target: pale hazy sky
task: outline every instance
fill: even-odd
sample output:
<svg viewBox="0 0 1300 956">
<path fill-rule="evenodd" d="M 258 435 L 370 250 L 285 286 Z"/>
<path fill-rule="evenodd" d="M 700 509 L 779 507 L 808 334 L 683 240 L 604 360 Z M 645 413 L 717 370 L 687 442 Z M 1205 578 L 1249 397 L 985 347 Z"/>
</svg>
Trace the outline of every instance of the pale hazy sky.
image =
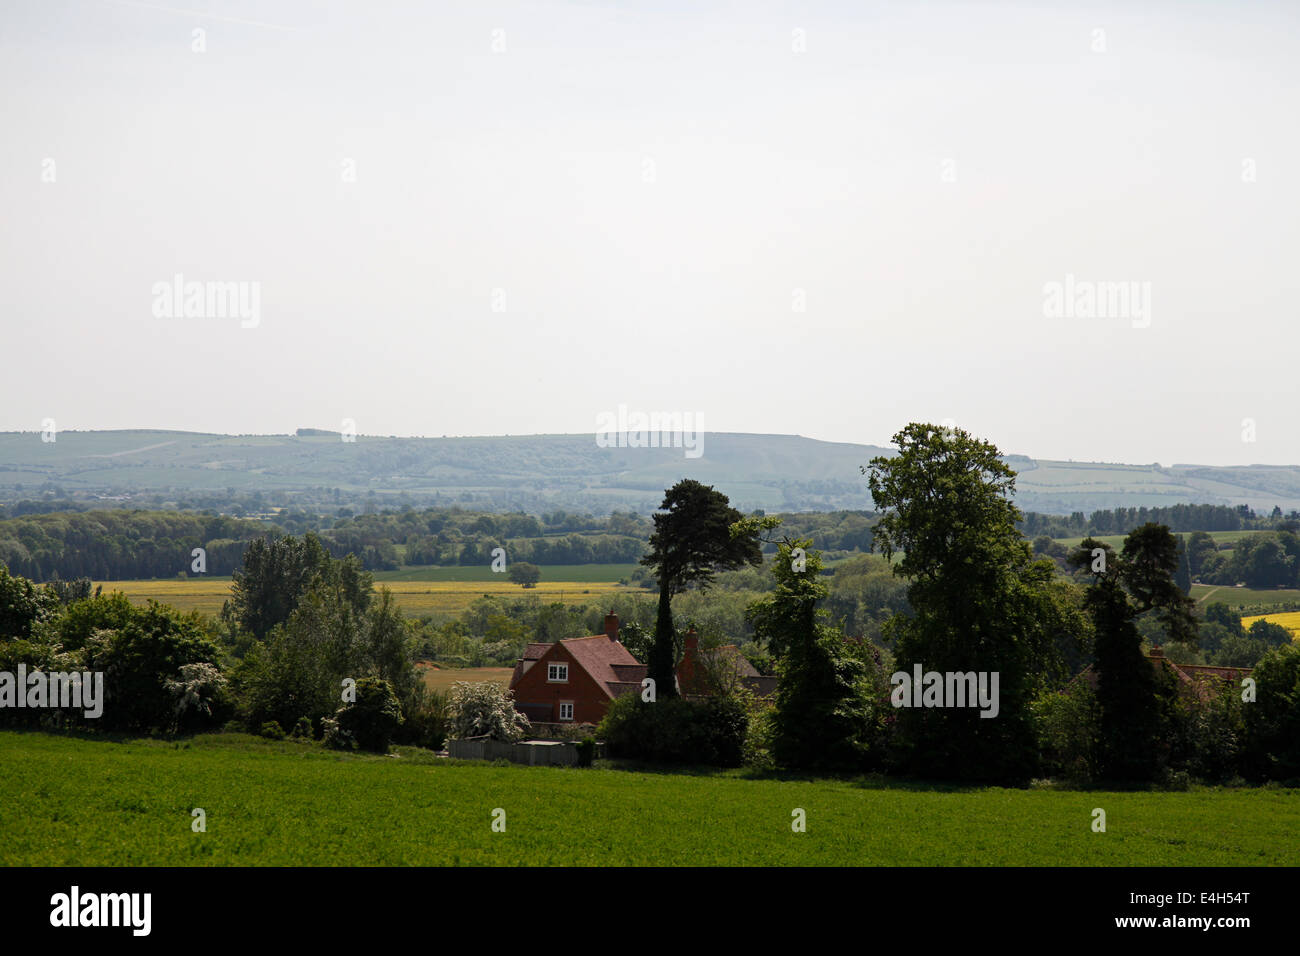
<svg viewBox="0 0 1300 956">
<path fill-rule="evenodd" d="M 221 432 L 283 432 L 353 420 L 363 435 L 592 433 L 599 413 L 628 408 L 699 413 L 707 431 L 767 432 L 882 444 L 907 421 L 951 419 L 1012 453 L 1105 461 L 1300 464 L 1300 176 L 1300 3 L 638 3 L 128 2 L 121 0 L 3 0 L 0 20 L 0 429 L 169 427 Z M 189 281 L 260 282 L 260 319 L 155 317 L 153 286 L 180 273 Z M 1047 317 L 1044 284 L 1076 280 L 1150 283 L 1150 317 Z M 1243 419 L 1254 420 L 1256 441 L 1243 442 Z"/>
</svg>

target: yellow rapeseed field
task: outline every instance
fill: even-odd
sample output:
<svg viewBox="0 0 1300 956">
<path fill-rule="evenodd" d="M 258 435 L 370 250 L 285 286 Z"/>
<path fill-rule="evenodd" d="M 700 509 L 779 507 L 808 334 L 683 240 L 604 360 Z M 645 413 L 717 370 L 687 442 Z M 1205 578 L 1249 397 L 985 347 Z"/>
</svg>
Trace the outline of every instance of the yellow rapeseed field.
<svg viewBox="0 0 1300 956">
<path fill-rule="evenodd" d="M 1242 624 L 1247 630 L 1256 620 L 1266 620 L 1284 627 L 1291 631 L 1293 641 L 1300 635 L 1300 611 L 1295 612 L 1279 612 L 1242 618 Z"/>
<path fill-rule="evenodd" d="M 457 614 L 466 610 L 475 599 L 487 595 L 510 598 L 535 595 L 544 602 L 560 601 L 575 605 L 599 603 L 601 596 L 628 592 L 647 593 L 638 589 L 605 582 L 543 582 L 533 588 L 524 589 L 507 581 L 457 582 L 393 581 L 376 583 L 376 591 L 387 586 L 407 617 L 443 613 Z M 134 603 L 143 604 L 151 598 L 185 611 L 196 610 L 206 614 L 218 614 L 224 601 L 229 598 L 231 582 L 227 579 L 190 578 L 170 580 L 142 580 L 102 582 L 104 592 L 121 591 Z"/>
</svg>

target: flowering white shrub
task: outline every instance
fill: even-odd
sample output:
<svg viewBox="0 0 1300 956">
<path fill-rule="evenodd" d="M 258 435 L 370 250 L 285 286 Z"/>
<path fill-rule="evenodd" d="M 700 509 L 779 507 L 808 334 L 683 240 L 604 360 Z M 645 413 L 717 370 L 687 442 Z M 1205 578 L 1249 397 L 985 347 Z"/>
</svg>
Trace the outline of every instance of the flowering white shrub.
<svg viewBox="0 0 1300 956">
<path fill-rule="evenodd" d="M 524 715 L 515 710 L 512 692 L 503 685 L 492 682 L 456 682 L 451 689 L 451 703 L 452 719 L 450 736 L 456 738 L 487 736 L 503 742 L 519 741 L 532 726 Z"/>
<path fill-rule="evenodd" d="M 165 688 L 175 699 L 175 721 L 178 726 L 184 722 L 187 716 L 211 717 L 217 696 L 228 681 L 215 664 L 201 662 L 181 665 L 179 679 L 166 681 Z"/>
<path fill-rule="evenodd" d="M 354 737 L 349 731 L 342 729 L 339 719 L 333 718 L 323 718 L 322 722 L 323 734 L 323 741 L 326 746 L 336 749 L 351 750 L 355 748 L 356 742 Z"/>
</svg>

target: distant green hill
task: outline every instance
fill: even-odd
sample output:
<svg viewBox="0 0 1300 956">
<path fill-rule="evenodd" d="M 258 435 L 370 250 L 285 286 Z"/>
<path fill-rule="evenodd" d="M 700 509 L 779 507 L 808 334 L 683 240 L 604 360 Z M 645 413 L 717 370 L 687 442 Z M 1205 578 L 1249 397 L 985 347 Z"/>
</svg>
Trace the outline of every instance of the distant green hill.
<svg viewBox="0 0 1300 956">
<path fill-rule="evenodd" d="M 871 508 L 860 466 L 887 450 L 877 446 L 826 442 L 796 436 L 723 433 L 705 434 L 700 458 L 687 458 L 681 448 L 601 448 L 590 434 L 463 438 L 392 438 L 360 436 L 345 442 L 339 434 L 303 428 L 300 434 L 235 436 L 148 430 L 60 432 L 54 442 L 42 442 L 39 432 L 0 433 L 0 501 L 11 502 L 49 494 L 129 505 L 135 502 L 260 493 L 269 504 L 354 505 L 363 499 L 379 504 L 459 504 L 484 510 L 652 511 L 666 488 L 684 476 L 718 486 L 738 507 L 789 511 Z M 1145 466 L 1037 460 L 1015 454 L 1007 459 L 1019 471 L 1017 503 L 1025 510 L 1062 514 L 1114 507 L 1187 503 L 1247 504 L 1259 511 L 1300 509 L 1300 467 Z"/>
</svg>

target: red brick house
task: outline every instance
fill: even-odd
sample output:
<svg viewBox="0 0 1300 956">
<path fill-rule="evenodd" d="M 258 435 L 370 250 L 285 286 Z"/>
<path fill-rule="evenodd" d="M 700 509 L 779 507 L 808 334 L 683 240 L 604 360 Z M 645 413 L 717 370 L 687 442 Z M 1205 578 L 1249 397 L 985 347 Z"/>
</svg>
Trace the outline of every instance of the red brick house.
<svg viewBox="0 0 1300 956">
<path fill-rule="evenodd" d="M 775 695 L 778 678 L 764 676 L 746 659 L 737 645 L 732 644 L 701 651 L 697 634 L 693 628 L 686 636 L 684 654 L 676 669 L 678 689 L 683 696 L 707 696 L 712 690 L 710 682 L 726 687 L 740 685 L 747 687 L 759 698 L 769 698 Z"/>
<path fill-rule="evenodd" d="M 547 723 L 599 723 L 614 698 L 630 692 L 639 692 L 647 670 L 618 639 L 619 621 L 617 615 L 610 614 L 605 617 L 605 633 L 588 637 L 567 639 L 552 643 L 530 643 L 517 663 L 510 683 L 517 709 L 532 721 Z"/>
<path fill-rule="evenodd" d="M 619 640 L 619 618 L 611 613 L 605 617 L 605 633 L 588 637 L 567 639 L 552 643 L 528 643 L 523 657 L 518 660 L 509 687 L 515 693 L 515 708 L 536 723 L 600 723 L 613 699 L 628 693 L 639 693 L 648 671 Z M 705 696 L 710 692 L 705 677 L 706 669 L 725 684 L 735 680 L 751 689 L 762 699 L 774 695 L 778 678 L 761 676 L 734 644 L 700 652 L 694 630 L 687 635 L 684 657 L 675 670 L 679 692 L 686 696 Z"/>
</svg>

